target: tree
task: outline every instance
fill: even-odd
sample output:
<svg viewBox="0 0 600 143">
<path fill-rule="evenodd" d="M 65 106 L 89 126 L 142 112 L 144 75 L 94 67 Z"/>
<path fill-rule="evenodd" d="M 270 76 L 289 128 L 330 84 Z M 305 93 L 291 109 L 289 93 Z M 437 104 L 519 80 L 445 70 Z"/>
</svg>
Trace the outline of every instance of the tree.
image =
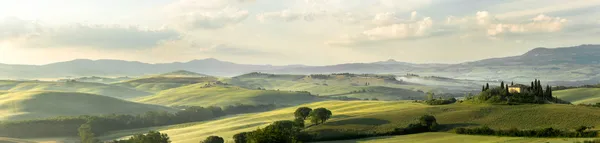
<svg viewBox="0 0 600 143">
<path fill-rule="evenodd" d="M 332 112 L 329 110 L 325 108 L 318 108 L 313 110 L 312 110 L 309 115 L 311 119 L 311 123 L 312 122 L 316 124 L 324 123 L 327 120 L 332 116 Z"/>
<path fill-rule="evenodd" d="M 294 122 L 290 121 L 277 121 L 262 129 L 259 129 L 255 131 L 249 132 L 246 137 L 248 143 L 295 143 L 299 142 L 296 137 L 300 134 L 301 129 L 295 126 L 294 127 Z"/>
<path fill-rule="evenodd" d="M 247 143 L 247 134 L 249 133 L 245 132 L 241 132 L 241 133 L 236 134 L 233 136 L 234 140 L 235 143 Z"/>
<path fill-rule="evenodd" d="M 295 118 L 300 119 L 301 119 L 305 120 L 309 115 L 312 110 L 311 108 L 307 107 L 299 107 L 301 108 L 297 108 L 295 112 L 294 111 Z"/>
<path fill-rule="evenodd" d="M 485 90 L 485 85 L 482 85 L 482 92 L 486 91 Z"/>
<path fill-rule="evenodd" d="M 424 115 L 419 118 L 419 124 L 423 126 L 428 127 L 430 131 L 433 131 L 437 129 L 438 124 L 435 117 L 431 115 Z"/>
<path fill-rule="evenodd" d="M 305 126 L 305 120 L 300 118 L 296 118 L 294 121 L 294 125 L 300 127 L 304 128 Z"/>
<path fill-rule="evenodd" d="M 78 129 L 79 135 L 82 143 L 97 143 L 100 141 L 95 138 L 95 134 L 92 131 L 91 125 L 88 123 L 84 123 L 86 124 L 82 124 Z"/>
<path fill-rule="evenodd" d="M 224 143 L 224 139 L 222 137 L 216 136 L 210 136 L 208 137 L 203 141 L 200 143 Z"/>
<path fill-rule="evenodd" d="M 127 140 L 114 141 L 114 143 L 169 143 L 171 142 L 170 139 L 167 134 L 161 134 L 160 132 L 156 131 L 149 131 L 146 135 L 142 134 L 137 134 L 131 137 Z"/>
<path fill-rule="evenodd" d="M 501 88 L 504 89 L 505 88 L 504 83 L 502 80 L 501 84 Z"/>
<path fill-rule="evenodd" d="M 490 88 L 489 87 L 489 83 L 486 83 L 486 85 L 485 90 L 489 90 Z"/>
</svg>

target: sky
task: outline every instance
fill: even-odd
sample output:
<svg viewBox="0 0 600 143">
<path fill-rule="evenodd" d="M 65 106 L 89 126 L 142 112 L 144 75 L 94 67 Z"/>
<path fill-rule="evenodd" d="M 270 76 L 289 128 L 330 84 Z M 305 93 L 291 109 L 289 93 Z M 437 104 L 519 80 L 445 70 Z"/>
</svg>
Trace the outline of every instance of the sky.
<svg viewBox="0 0 600 143">
<path fill-rule="evenodd" d="M 390 59 L 403 62 L 422 63 L 458 63 L 489 58 L 519 55 L 538 47 L 554 48 L 590 44 L 600 44 L 600 0 L 369 0 L 143 0 L 0 0 L 0 64 L 45 64 L 76 59 L 115 59 L 153 63 L 184 62 L 196 59 L 211 58 L 245 64 L 262 64 L 285 65 L 289 64 L 324 65 L 347 63 L 383 61 Z"/>
</svg>

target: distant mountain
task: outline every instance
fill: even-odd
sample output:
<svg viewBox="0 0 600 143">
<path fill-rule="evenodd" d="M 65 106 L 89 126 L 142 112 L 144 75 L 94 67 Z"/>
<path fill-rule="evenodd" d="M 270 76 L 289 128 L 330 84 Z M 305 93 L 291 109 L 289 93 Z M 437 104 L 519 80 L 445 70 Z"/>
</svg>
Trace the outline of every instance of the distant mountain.
<svg viewBox="0 0 600 143">
<path fill-rule="evenodd" d="M 12 65 L 0 64 L 0 78 L 16 79 L 35 78 L 52 78 L 72 76 L 76 77 L 87 76 L 129 76 L 152 75 L 169 72 L 176 70 L 183 70 L 191 72 L 217 76 L 234 76 L 252 72 L 259 72 L 297 74 L 330 73 L 375 73 L 398 74 L 414 73 L 455 78 L 495 80 L 516 80 L 531 81 L 531 78 L 536 78 L 560 81 L 571 80 L 588 80 L 600 78 L 600 45 L 580 45 L 580 46 L 557 48 L 536 48 L 518 56 L 495 58 L 457 64 L 417 64 L 397 61 L 392 59 L 384 61 L 369 63 L 351 63 L 322 66 L 312 66 L 294 65 L 284 66 L 239 64 L 218 60 L 213 58 L 183 62 L 152 64 L 131 61 L 113 60 L 91 60 L 81 59 L 38 66 L 30 65 Z"/>
<path fill-rule="evenodd" d="M 595 65 L 600 64 L 600 45 L 581 45 L 573 47 L 551 48 L 536 48 L 522 55 L 510 57 L 498 58 L 487 59 L 473 62 L 469 62 L 461 65 L 484 66 L 517 66 L 522 65 L 538 66 L 551 65 L 568 64 L 591 65 Z"/>
</svg>

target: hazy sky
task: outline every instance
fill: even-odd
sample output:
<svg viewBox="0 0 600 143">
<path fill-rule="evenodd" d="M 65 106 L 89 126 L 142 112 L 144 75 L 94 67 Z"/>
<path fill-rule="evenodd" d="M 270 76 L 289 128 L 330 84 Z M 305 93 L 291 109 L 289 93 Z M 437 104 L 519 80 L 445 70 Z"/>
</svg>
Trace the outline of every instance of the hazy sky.
<svg viewBox="0 0 600 143">
<path fill-rule="evenodd" d="M 295 64 L 322 65 L 353 62 L 369 62 L 393 59 L 400 61 L 420 63 L 456 63 L 487 58 L 517 55 L 536 47 L 556 47 L 586 44 L 600 44 L 600 0 L 143 0 L 0 0 L 0 63 L 19 64 L 43 64 L 80 58 L 93 59 L 118 59 L 157 63 L 180 61 L 184 62 L 195 59 L 212 58 L 240 63 L 255 64 Z"/>
</svg>

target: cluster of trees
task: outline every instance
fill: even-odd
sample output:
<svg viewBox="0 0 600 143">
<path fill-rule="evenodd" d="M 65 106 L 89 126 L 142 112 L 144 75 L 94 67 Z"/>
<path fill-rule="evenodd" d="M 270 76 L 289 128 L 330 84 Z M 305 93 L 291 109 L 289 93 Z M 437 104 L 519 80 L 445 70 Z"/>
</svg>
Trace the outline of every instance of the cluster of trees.
<svg viewBox="0 0 600 143">
<path fill-rule="evenodd" d="M 482 87 L 482 91 L 479 95 L 472 97 L 467 97 L 467 99 L 480 101 L 481 102 L 497 103 L 514 104 L 526 103 L 541 104 L 547 103 L 549 102 L 567 104 L 571 103 L 564 101 L 552 96 L 552 88 L 547 85 L 545 90 L 541 84 L 541 81 L 536 79 L 536 80 L 531 82 L 531 86 L 520 85 L 521 87 L 521 91 L 511 93 L 509 90 L 509 85 L 502 82 L 501 83 L 500 87 L 490 88 L 489 84 L 487 84 Z M 512 82 L 511 85 L 515 85 Z"/>
<path fill-rule="evenodd" d="M 169 143 L 171 142 L 170 139 L 167 134 L 163 134 L 157 131 L 150 131 L 146 134 L 138 134 L 134 135 L 128 139 L 124 140 L 115 140 L 109 143 Z M 89 143 L 87 142 L 81 142 L 84 143 Z M 96 143 L 98 142 L 94 142 L 92 143 Z M 88 142 L 91 143 L 93 142 Z"/>
<path fill-rule="evenodd" d="M 592 127 L 582 126 L 575 129 L 575 131 L 566 131 L 552 128 L 548 128 L 533 130 L 520 130 L 515 128 L 506 130 L 495 130 L 488 127 L 470 128 L 458 128 L 454 131 L 458 134 L 481 135 L 507 136 L 516 137 L 595 137 L 599 134 L 595 131 L 586 131 Z"/>
<path fill-rule="evenodd" d="M 440 96 L 437 100 L 434 96 L 436 95 L 434 93 L 430 92 L 427 93 L 427 98 L 424 102 L 427 104 L 432 105 L 440 105 L 451 104 L 457 102 L 457 99 L 453 97 L 451 97 L 447 99 L 444 99 Z"/>
<path fill-rule="evenodd" d="M 311 73 L 310 78 L 317 79 L 328 79 L 332 76 L 331 75 L 319 74 L 312 74 Z"/>
<path fill-rule="evenodd" d="M 0 122 L 0 135 L 5 137 L 28 138 L 44 137 L 73 136 L 78 135 L 80 127 L 84 124 L 90 125 L 92 134 L 100 135 L 111 131 L 167 125 L 208 120 L 223 116 L 230 114 L 234 114 L 264 111 L 274 109 L 275 105 L 237 105 L 233 106 L 228 106 L 224 108 L 216 107 L 188 107 L 175 113 L 171 113 L 162 111 L 152 111 L 137 115 L 119 115 L 115 114 L 99 116 L 87 116 L 65 117 L 61 117 L 46 119 L 18 121 Z"/>
<path fill-rule="evenodd" d="M 317 136 L 313 136 L 312 140 L 310 140 L 314 142 L 319 141 L 326 141 L 343 140 L 356 139 L 374 137 L 380 136 L 401 135 L 413 134 L 420 133 L 436 131 L 440 128 L 435 117 L 431 115 L 424 115 L 417 119 L 417 123 L 410 124 L 406 127 L 400 128 L 396 128 L 392 131 L 388 132 L 374 132 L 352 133 L 347 133 L 342 135 L 334 136 L 321 137 Z"/>
</svg>

